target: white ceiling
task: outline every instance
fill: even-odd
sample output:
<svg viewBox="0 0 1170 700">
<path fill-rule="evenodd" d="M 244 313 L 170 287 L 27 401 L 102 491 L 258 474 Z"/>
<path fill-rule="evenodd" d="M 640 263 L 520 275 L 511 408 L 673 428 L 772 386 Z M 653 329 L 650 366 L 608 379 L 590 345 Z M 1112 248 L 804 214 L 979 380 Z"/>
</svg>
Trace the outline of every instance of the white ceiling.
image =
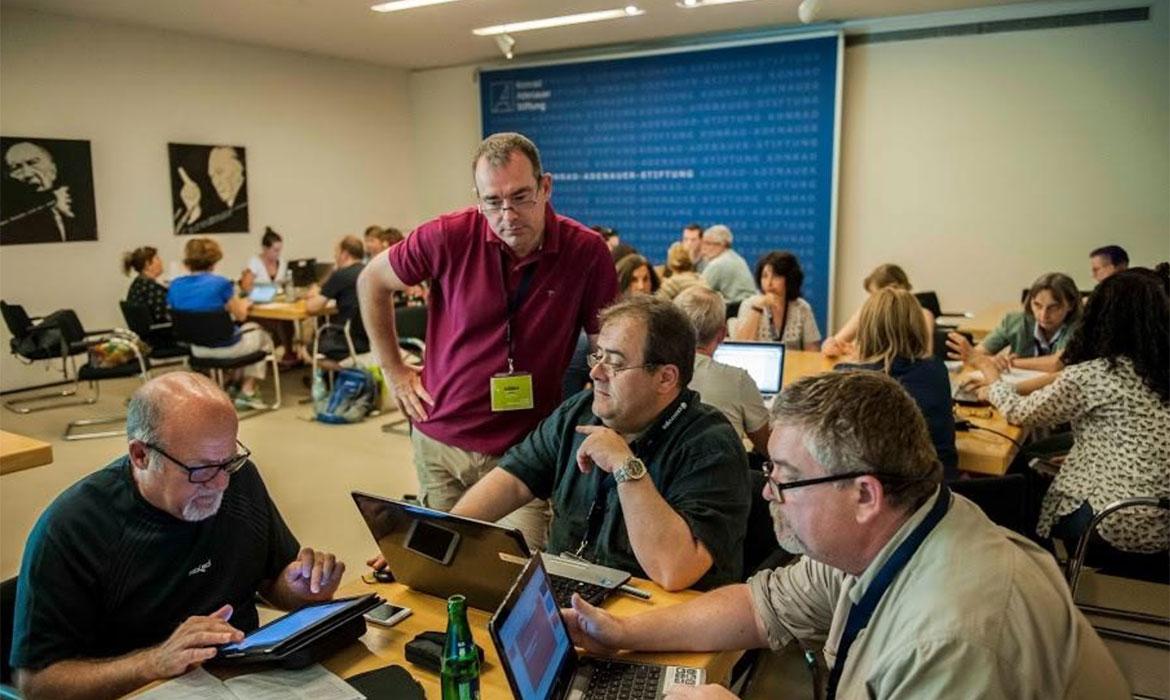
<svg viewBox="0 0 1170 700">
<path fill-rule="evenodd" d="M 536 53 L 728 31 L 798 25 L 797 0 L 762 0 L 687 10 L 677 7 L 674 0 L 471 0 L 384 14 L 368 9 L 375 0 L 0 0 L 0 9 L 18 8 L 153 28 L 392 66 L 417 69 L 499 60 L 501 56 L 493 38 L 472 36 L 472 28 L 550 16 L 637 5 L 646 14 L 626 19 L 514 34 L 517 58 Z M 855 20 L 1020 4 L 1027 0 L 822 0 L 819 16 L 825 20 Z"/>
</svg>

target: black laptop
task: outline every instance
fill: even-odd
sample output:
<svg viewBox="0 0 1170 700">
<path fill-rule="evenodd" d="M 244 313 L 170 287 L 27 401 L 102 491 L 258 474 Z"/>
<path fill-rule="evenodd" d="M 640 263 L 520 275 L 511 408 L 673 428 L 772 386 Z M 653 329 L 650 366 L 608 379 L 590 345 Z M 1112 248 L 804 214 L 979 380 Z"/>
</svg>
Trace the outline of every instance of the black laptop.
<svg viewBox="0 0 1170 700">
<path fill-rule="evenodd" d="M 498 607 L 529 558 L 529 549 L 520 531 L 495 524 L 454 515 L 413 504 L 355 491 L 351 495 L 396 580 L 417 591 L 443 598 L 462 593 L 471 607 L 492 612 Z M 575 591 L 592 604 L 599 604 L 631 578 L 629 572 L 543 553 L 545 564 L 552 572 L 557 594 L 566 606 Z"/>
<path fill-rule="evenodd" d="M 515 698 L 522 700 L 582 700 L 615 698 L 656 700 L 676 685 L 696 686 L 705 683 L 705 670 L 697 668 L 642 663 L 577 655 L 559 609 L 563 605 L 556 600 L 550 579 L 539 558 L 532 558 L 489 623 L 489 631 Z"/>
</svg>

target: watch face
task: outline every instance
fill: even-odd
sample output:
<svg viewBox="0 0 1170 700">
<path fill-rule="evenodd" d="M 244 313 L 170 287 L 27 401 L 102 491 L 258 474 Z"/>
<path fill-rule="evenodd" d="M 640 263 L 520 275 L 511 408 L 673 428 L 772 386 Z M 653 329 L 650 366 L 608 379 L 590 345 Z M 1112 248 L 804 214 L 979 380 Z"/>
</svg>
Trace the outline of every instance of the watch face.
<svg viewBox="0 0 1170 700">
<path fill-rule="evenodd" d="M 646 471 L 644 463 L 639 458 L 630 458 L 623 467 L 623 470 L 627 479 L 638 479 L 645 475 Z"/>
</svg>

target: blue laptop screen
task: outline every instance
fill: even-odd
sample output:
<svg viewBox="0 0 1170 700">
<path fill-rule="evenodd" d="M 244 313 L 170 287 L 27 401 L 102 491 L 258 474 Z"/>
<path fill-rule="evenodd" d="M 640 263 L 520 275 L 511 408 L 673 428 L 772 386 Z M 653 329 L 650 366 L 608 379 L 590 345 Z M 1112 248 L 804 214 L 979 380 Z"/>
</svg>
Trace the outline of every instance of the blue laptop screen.
<svg viewBox="0 0 1170 700">
<path fill-rule="evenodd" d="M 750 375 L 761 393 L 767 395 L 779 394 L 781 388 L 785 349 L 785 345 L 778 343 L 735 343 L 722 343 L 717 347 L 713 355 L 714 361 L 744 369 Z"/>
<path fill-rule="evenodd" d="M 498 636 L 522 700 L 544 700 L 549 697 L 558 674 L 571 650 L 569 639 L 547 577 L 539 566 L 535 573 L 530 577 L 507 617 L 500 626 Z"/>
</svg>

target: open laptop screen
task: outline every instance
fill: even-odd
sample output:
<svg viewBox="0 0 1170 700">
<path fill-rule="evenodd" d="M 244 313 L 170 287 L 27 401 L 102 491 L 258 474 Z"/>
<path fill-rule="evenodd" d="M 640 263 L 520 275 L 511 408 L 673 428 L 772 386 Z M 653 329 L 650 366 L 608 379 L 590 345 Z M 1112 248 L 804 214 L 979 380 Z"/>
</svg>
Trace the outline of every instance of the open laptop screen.
<svg viewBox="0 0 1170 700">
<path fill-rule="evenodd" d="M 778 394 L 782 388 L 785 348 L 784 343 L 758 342 L 726 342 L 717 346 L 712 359 L 722 363 L 744 369 L 752 378 L 761 393 L 766 396 Z"/>
<path fill-rule="evenodd" d="M 559 611 L 547 574 L 541 565 L 529 565 L 526 572 L 528 576 L 522 576 L 518 595 L 510 596 L 498 612 L 496 622 L 498 648 L 504 656 L 503 660 L 521 700 L 547 700 L 558 686 L 556 680 L 565 669 L 571 653 L 571 642 Z M 533 561 L 538 562 L 539 558 L 534 556 Z"/>
</svg>

